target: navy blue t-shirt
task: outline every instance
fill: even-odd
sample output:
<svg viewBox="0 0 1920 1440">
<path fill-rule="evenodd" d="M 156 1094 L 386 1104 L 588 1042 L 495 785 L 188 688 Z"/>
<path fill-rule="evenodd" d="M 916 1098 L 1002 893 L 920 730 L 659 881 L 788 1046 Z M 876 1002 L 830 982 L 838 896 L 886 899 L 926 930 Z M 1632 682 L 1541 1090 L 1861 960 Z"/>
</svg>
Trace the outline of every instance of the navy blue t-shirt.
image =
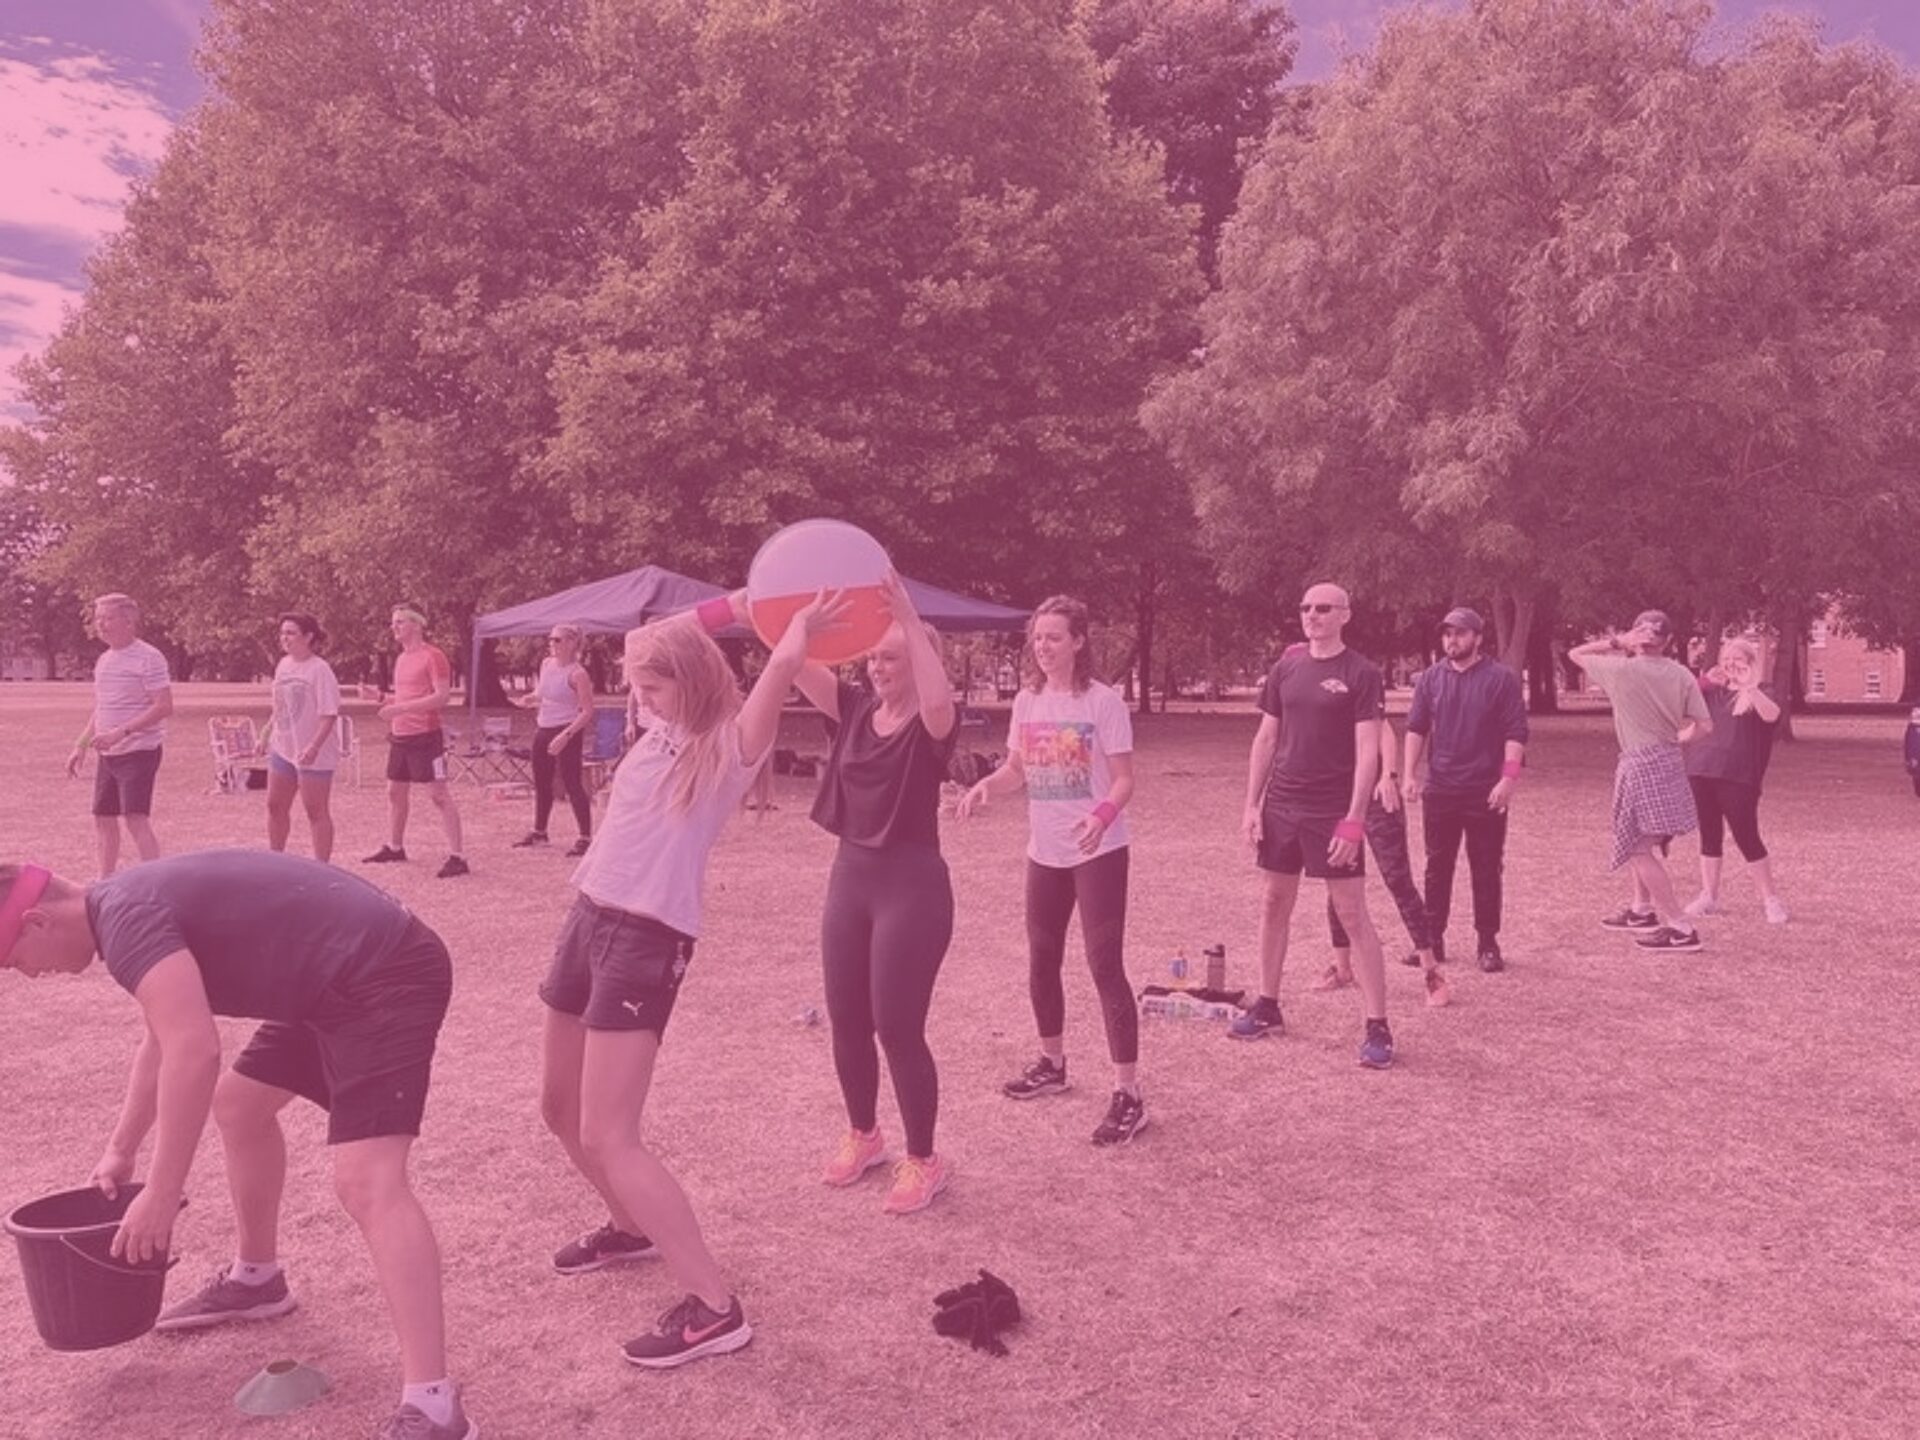
<svg viewBox="0 0 1920 1440">
<path fill-rule="evenodd" d="M 1266 794 L 1266 803 L 1308 816 L 1343 816 L 1350 808 L 1356 763 L 1355 726 L 1362 721 L 1379 719 L 1385 714 L 1383 678 L 1378 667 L 1349 648 L 1327 659 L 1317 659 L 1303 646 L 1286 652 L 1270 671 L 1257 707 L 1280 721 L 1280 735 Z"/>
<path fill-rule="evenodd" d="M 1444 661 L 1423 671 L 1416 683 L 1407 723 L 1408 731 L 1427 737 L 1427 790 L 1442 794 L 1485 795 L 1501 778 L 1506 742 L 1527 743 L 1530 732 L 1522 685 L 1514 670 L 1498 662 L 1484 658 L 1463 671 Z"/>
<path fill-rule="evenodd" d="M 414 918 L 397 900 L 365 881 L 332 866 L 283 853 L 236 849 L 194 852 L 143 863 L 89 887 L 85 905 L 98 951 L 110 975 L 131 994 L 155 964 L 183 948 L 198 962 L 211 1010 L 217 1015 L 294 1022 L 310 1017 L 329 986 L 388 954 L 400 941 Z"/>
</svg>

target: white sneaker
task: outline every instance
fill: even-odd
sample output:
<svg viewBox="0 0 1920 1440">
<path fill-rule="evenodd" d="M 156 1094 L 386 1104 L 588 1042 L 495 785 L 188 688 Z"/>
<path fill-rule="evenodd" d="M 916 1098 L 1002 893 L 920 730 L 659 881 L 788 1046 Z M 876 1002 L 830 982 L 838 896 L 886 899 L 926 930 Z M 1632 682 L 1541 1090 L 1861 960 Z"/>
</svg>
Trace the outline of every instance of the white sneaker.
<svg viewBox="0 0 1920 1440">
<path fill-rule="evenodd" d="M 1716 898 L 1703 891 L 1684 907 L 1683 912 L 1687 917 L 1696 918 L 1718 914 L 1720 909 Z"/>
<path fill-rule="evenodd" d="M 1788 921 L 1790 912 L 1782 900 L 1776 896 L 1769 896 L 1764 901 L 1765 914 L 1767 921 L 1774 924 L 1783 924 Z"/>
</svg>

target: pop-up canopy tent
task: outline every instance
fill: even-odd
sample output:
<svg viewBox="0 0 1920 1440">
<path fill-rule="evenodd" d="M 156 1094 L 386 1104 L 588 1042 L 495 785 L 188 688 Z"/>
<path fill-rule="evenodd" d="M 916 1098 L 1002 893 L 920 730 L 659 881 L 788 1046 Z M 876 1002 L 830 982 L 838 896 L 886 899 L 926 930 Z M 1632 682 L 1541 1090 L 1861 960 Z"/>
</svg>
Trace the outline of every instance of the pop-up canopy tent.
<svg viewBox="0 0 1920 1440">
<path fill-rule="evenodd" d="M 652 619 L 682 611 L 727 592 L 720 587 L 655 566 L 646 567 L 587 583 L 476 618 L 474 627 L 469 677 L 470 695 L 482 695 L 481 666 L 484 643 L 498 638 L 543 634 L 554 624 L 571 623 L 586 633 L 618 634 Z M 1021 631 L 1028 619 L 1026 612 L 907 579 L 905 584 L 921 617 L 942 632 Z M 722 635 L 747 637 L 746 629 L 733 626 Z"/>
</svg>

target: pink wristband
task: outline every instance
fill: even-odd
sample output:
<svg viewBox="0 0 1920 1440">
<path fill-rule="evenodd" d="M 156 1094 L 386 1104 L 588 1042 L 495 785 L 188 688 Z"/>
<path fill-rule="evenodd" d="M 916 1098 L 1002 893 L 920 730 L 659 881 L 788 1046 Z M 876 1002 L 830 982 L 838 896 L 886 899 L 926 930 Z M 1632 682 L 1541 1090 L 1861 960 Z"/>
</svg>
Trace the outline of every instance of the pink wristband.
<svg viewBox="0 0 1920 1440">
<path fill-rule="evenodd" d="M 1351 818 L 1342 818 L 1334 827 L 1334 839 L 1360 843 L 1365 841 L 1365 829 L 1363 821 Z"/>
<path fill-rule="evenodd" d="M 702 602 L 696 609 L 696 617 L 707 632 L 714 633 L 726 628 L 734 623 L 735 619 L 731 598 L 721 596 Z"/>
<path fill-rule="evenodd" d="M 1523 768 L 1523 762 L 1518 760 L 1508 760 L 1503 763 L 1501 773 L 1503 778 L 1512 779 L 1519 778 Z"/>
<path fill-rule="evenodd" d="M 43 867 L 30 863 L 22 866 L 0 903 L 0 960 L 4 960 L 18 939 L 24 924 L 24 915 L 40 901 L 51 880 L 51 872 Z"/>
<path fill-rule="evenodd" d="M 1109 800 L 1102 800 L 1094 807 L 1092 814 L 1102 822 L 1103 826 L 1110 827 L 1119 815 L 1119 808 Z"/>
</svg>

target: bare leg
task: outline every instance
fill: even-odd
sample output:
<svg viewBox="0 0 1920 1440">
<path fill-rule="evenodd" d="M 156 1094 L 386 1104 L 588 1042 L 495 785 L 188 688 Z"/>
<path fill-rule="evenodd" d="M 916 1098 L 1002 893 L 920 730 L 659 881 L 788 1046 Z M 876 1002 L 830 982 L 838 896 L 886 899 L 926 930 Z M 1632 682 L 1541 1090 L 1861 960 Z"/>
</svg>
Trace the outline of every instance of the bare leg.
<svg viewBox="0 0 1920 1440">
<path fill-rule="evenodd" d="M 119 819 L 115 816 L 95 816 L 98 875 L 103 879 L 112 875 L 117 868 L 120 845 Z"/>
<path fill-rule="evenodd" d="M 127 829 L 142 860 L 149 861 L 160 858 L 162 850 L 148 816 L 130 814 L 124 817 Z"/>
<path fill-rule="evenodd" d="M 1265 884 L 1258 940 L 1261 965 L 1261 996 L 1277 1001 L 1288 948 L 1290 919 L 1298 893 L 1299 876 L 1264 871 Z"/>
<path fill-rule="evenodd" d="M 608 1187 L 658 1247 L 675 1282 L 718 1313 L 728 1311 L 732 1294 L 703 1237 L 687 1195 L 662 1162 L 642 1144 L 639 1125 L 661 1039 L 654 1032 L 593 1030 L 587 1034 L 582 1066 L 581 1101 L 581 1146 L 605 1177 Z"/>
<path fill-rule="evenodd" d="M 1723 857 L 1701 855 L 1700 860 L 1701 888 L 1703 896 L 1709 901 L 1718 902 L 1723 870 Z"/>
<path fill-rule="evenodd" d="M 1772 874 L 1771 856 L 1764 856 L 1757 860 L 1749 862 L 1749 870 L 1763 899 L 1780 900 L 1780 896 Z"/>
<path fill-rule="evenodd" d="M 334 829 L 330 809 L 331 776 L 318 777 L 303 777 L 297 782 L 309 825 L 314 858 L 323 862 L 330 861 L 334 840 Z"/>
<path fill-rule="evenodd" d="M 1687 932 L 1693 928 L 1690 920 L 1682 913 L 1664 860 L 1658 854 L 1643 850 L 1630 857 L 1637 893 L 1649 897 L 1651 906 L 1666 924 Z"/>
<path fill-rule="evenodd" d="M 261 1083 L 228 1070 L 219 1078 L 212 1111 L 221 1138 L 237 1229 L 237 1259 L 261 1264 L 277 1259 L 277 1222 L 286 1174 L 286 1148 L 278 1113 L 294 1098 L 293 1092 Z"/>
<path fill-rule="evenodd" d="M 1363 998 L 1366 1019 L 1382 1019 L 1386 1018 L 1386 983 L 1383 952 L 1378 935 L 1372 924 L 1366 904 L 1363 877 L 1328 880 L 1329 895 L 1353 945 L 1353 973 Z"/>
<path fill-rule="evenodd" d="M 627 1234 L 644 1233 L 609 1185 L 595 1160 L 581 1145 L 581 1075 L 588 1030 L 578 1019 L 548 1008 L 544 1030 L 541 1105 L 543 1121 L 561 1143 L 573 1165 L 598 1191 L 615 1225 Z"/>
<path fill-rule="evenodd" d="M 394 780 L 389 782 L 390 844 L 395 849 L 403 849 L 408 821 L 410 804 L 410 782 Z"/>
<path fill-rule="evenodd" d="M 463 855 L 461 820 L 457 806 L 445 781 L 436 780 L 429 783 L 428 790 L 431 801 L 437 809 L 445 832 L 449 853 L 453 855 Z"/>
<path fill-rule="evenodd" d="M 286 848 L 290 834 L 293 799 L 302 786 L 297 778 L 288 776 L 275 769 L 270 769 L 268 775 L 267 810 L 267 829 L 270 850 L 282 853 Z"/>
<path fill-rule="evenodd" d="M 405 1384 L 426 1384 L 447 1378 L 440 1255 L 430 1222 L 409 1185 L 406 1168 L 413 1137 L 384 1136 L 332 1146 L 337 1194 L 366 1237 L 399 1342 Z"/>
</svg>

